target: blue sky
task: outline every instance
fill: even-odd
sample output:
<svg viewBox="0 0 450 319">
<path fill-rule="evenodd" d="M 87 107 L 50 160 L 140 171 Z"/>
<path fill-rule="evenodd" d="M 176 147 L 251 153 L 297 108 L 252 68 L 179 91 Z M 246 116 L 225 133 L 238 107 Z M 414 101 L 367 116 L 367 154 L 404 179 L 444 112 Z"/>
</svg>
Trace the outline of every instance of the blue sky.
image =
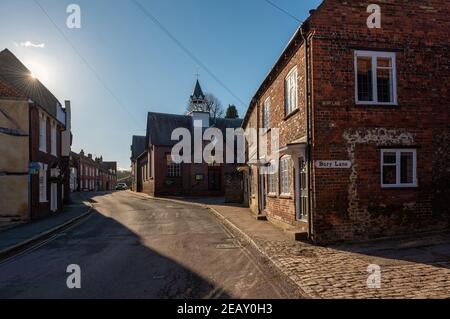
<svg viewBox="0 0 450 319">
<path fill-rule="evenodd" d="M 180 114 L 184 112 L 198 72 L 204 91 L 215 94 L 225 106 L 232 104 L 237 105 L 240 115 L 244 114 L 251 98 L 297 28 L 299 23 L 263 0 L 138 0 L 153 15 L 221 81 L 231 90 L 232 95 L 184 52 L 133 4 L 132 0 L 37 0 L 75 48 L 70 45 L 39 7 L 34 0 L 0 0 L 0 51 L 7 47 L 23 61 L 62 102 L 67 99 L 72 100 L 73 151 L 83 149 L 98 156 L 103 155 L 105 160 L 117 160 L 119 167 L 129 169 L 131 135 L 145 135 L 146 113 L 150 111 Z M 322 0 L 270 0 L 303 21 L 309 15 L 309 10 L 317 7 Z M 82 29 L 68 29 L 66 25 L 66 7 L 74 2 L 81 7 Z M 26 41 L 45 47 L 25 46 Z"/>
</svg>

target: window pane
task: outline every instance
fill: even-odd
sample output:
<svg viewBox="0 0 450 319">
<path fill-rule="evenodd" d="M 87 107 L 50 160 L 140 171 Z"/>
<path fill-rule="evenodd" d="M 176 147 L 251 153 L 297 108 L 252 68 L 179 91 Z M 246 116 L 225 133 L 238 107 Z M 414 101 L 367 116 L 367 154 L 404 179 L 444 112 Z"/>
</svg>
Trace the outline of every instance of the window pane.
<svg viewBox="0 0 450 319">
<path fill-rule="evenodd" d="M 282 159 L 280 165 L 280 192 L 284 194 L 289 194 L 290 192 L 290 187 L 289 168 L 289 158 L 285 158 L 287 159 Z"/>
<path fill-rule="evenodd" d="M 378 98 L 378 102 L 386 102 L 384 103 L 392 102 L 392 70 L 390 69 L 377 69 L 377 86 Z"/>
<path fill-rule="evenodd" d="M 396 166 L 384 166 L 383 169 L 383 184 L 386 185 L 392 185 L 396 184 Z"/>
<path fill-rule="evenodd" d="M 401 183 L 404 184 L 411 184 L 414 182 L 413 177 L 413 153 L 411 152 L 403 153 L 401 153 L 401 164 L 400 168 L 401 178 Z"/>
<path fill-rule="evenodd" d="M 396 153 L 394 152 L 387 152 L 389 153 L 384 153 L 383 163 L 386 164 L 396 164 Z"/>
<path fill-rule="evenodd" d="M 373 94 L 372 89 L 373 85 L 372 80 L 372 57 L 357 57 L 357 72 L 358 76 L 357 80 L 358 90 L 358 101 L 373 101 Z"/>
<path fill-rule="evenodd" d="M 380 67 L 392 67 L 392 59 L 390 58 L 377 58 L 377 66 Z"/>
</svg>

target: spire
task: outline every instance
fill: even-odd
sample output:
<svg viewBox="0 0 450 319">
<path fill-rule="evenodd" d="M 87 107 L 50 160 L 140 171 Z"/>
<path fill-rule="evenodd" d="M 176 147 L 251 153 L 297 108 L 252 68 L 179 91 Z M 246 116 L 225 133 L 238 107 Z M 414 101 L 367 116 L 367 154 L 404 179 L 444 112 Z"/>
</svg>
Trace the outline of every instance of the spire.
<svg viewBox="0 0 450 319">
<path fill-rule="evenodd" d="M 207 103 L 205 94 L 204 94 L 198 79 L 197 79 L 193 94 L 191 95 L 190 100 L 190 105 L 191 105 L 190 109 L 193 111 L 206 111 L 207 107 Z"/>
<path fill-rule="evenodd" d="M 201 100 L 205 99 L 205 96 L 203 92 L 198 79 L 197 79 L 194 91 L 192 97 L 193 99 L 197 99 Z"/>
</svg>

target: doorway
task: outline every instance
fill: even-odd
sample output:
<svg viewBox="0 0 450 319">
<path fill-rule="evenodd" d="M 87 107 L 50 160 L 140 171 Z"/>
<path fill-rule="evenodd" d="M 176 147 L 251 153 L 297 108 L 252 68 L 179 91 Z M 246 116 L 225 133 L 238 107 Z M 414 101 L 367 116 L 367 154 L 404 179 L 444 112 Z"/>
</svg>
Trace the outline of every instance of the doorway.
<svg viewBox="0 0 450 319">
<path fill-rule="evenodd" d="M 308 193 L 308 189 L 309 185 L 308 185 L 307 162 L 302 158 L 298 158 L 298 167 L 296 167 L 296 216 L 297 220 L 304 220 L 308 218 L 309 212 L 309 207 L 308 202 L 309 198 Z"/>
<path fill-rule="evenodd" d="M 57 198 L 58 194 L 57 185 L 56 183 L 51 183 L 51 192 L 50 205 L 50 209 L 52 212 L 56 212 L 58 208 L 58 202 Z"/>
<path fill-rule="evenodd" d="M 260 209 L 262 213 L 266 208 L 267 203 L 266 192 L 266 175 L 264 174 L 260 174 Z"/>
<path fill-rule="evenodd" d="M 208 170 L 208 190 L 211 191 L 221 191 L 221 168 L 219 167 L 209 167 Z"/>
</svg>

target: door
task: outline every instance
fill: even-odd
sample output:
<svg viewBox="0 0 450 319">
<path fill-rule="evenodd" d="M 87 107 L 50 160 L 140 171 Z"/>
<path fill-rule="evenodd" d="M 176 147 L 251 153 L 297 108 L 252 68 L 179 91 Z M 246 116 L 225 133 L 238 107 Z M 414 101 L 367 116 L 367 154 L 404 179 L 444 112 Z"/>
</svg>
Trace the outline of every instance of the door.
<svg viewBox="0 0 450 319">
<path fill-rule="evenodd" d="M 265 210 L 266 208 L 266 182 L 265 184 L 266 179 L 266 175 L 264 174 L 260 174 L 260 204 L 261 212 Z"/>
<path fill-rule="evenodd" d="M 51 183 L 51 194 L 50 205 L 50 209 L 52 212 L 56 212 L 57 210 L 57 194 L 58 196 L 57 188 L 57 184 L 55 183 Z"/>
<path fill-rule="evenodd" d="M 208 170 L 208 187 L 209 191 L 220 191 L 221 189 L 221 172 L 220 167 L 210 167 Z"/>
<path fill-rule="evenodd" d="M 298 166 L 296 170 L 297 171 L 296 199 L 296 214 L 297 220 L 302 220 L 307 218 L 309 213 L 308 196 L 308 181 L 307 168 L 307 164 L 301 157 L 298 161 Z"/>
</svg>

